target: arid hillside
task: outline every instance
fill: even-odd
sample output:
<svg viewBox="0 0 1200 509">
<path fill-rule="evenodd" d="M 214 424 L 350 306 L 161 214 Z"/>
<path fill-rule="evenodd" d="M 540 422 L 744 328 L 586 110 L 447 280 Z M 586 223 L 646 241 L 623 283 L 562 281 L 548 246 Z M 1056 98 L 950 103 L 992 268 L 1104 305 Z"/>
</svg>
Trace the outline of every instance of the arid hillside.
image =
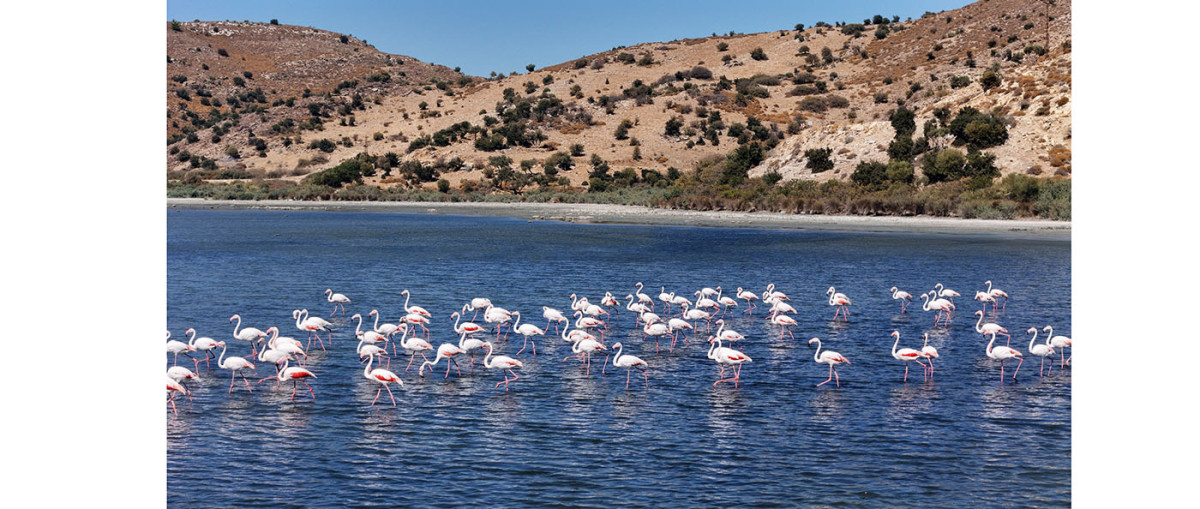
<svg viewBox="0 0 1200 509">
<path fill-rule="evenodd" d="M 913 111 L 918 147 L 952 146 L 957 141 L 949 133 L 951 117 L 968 106 L 1004 122 L 1007 139 L 986 148 L 1000 174 L 1070 177 L 1071 117 L 1071 3 L 1030 0 L 983 0 L 958 9 L 901 21 L 884 12 L 864 20 L 827 20 L 815 27 L 780 26 L 778 31 L 646 43 L 591 55 L 520 75 L 472 77 L 406 56 L 381 53 L 362 40 L 312 28 L 261 23 L 207 22 L 167 23 L 167 170 L 169 179 L 223 181 L 235 178 L 291 183 L 366 152 L 380 171 L 365 181 L 378 187 L 434 187 L 441 178 L 453 188 L 487 186 L 507 158 L 514 171 L 543 174 L 542 186 L 583 189 L 598 161 L 616 172 L 626 169 L 674 175 L 712 162 L 753 141 L 767 148 L 749 171 L 750 177 L 776 172 L 783 181 L 847 179 L 861 161 L 889 161 L 888 149 L 897 135 L 890 117 L 898 107 Z M 827 149 L 831 169 L 810 163 L 815 149 Z M 919 178 L 924 170 L 917 157 L 910 155 Z"/>
</svg>

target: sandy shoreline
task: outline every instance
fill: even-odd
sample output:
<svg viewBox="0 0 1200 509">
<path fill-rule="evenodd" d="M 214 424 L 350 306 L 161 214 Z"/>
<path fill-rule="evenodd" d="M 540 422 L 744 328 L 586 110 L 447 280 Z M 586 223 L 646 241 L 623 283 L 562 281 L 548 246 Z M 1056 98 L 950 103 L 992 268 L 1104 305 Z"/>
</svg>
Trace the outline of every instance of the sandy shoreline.
<svg viewBox="0 0 1200 509">
<path fill-rule="evenodd" d="M 700 211 L 673 210 L 608 204 L 445 202 L 320 202 L 277 200 L 252 201 L 244 200 L 210 200 L 194 198 L 167 198 L 167 209 L 224 209 L 303 210 L 408 213 L 512 217 L 521 219 L 606 224 L 672 225 L 688 226 L 895 233 L 919 233 L 991 235 L 1070 241 L 1071 222 L 1039 220 L 992 220 L 922 217 L 800 215 L 760 212 Z"/>
</svg>

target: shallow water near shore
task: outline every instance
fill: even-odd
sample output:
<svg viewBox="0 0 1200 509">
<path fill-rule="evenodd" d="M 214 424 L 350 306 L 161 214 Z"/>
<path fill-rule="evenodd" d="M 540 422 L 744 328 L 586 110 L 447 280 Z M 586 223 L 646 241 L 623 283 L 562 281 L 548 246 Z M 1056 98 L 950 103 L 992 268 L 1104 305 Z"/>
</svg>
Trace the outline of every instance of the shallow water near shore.
<svg viewBox="0 0 1200 509">
<path fill-rule="evenodd" d="M 989 236 L 578 224 L 496 217 L 320 211 L 168 210 L 168 328 L 178 340 L 187 328 L 228 343 L 228 355 L 249 356 L 250 344 L 232 339 L 231 314 L 240 313 L 245 327 L 278 327 L 283 335 L 305 340 L 290 314 L 301 307 L 338 325 L 325 352 L 314 343 L 308 361 L 315 402 L 302 384 L 293 403 L 291 384 L 254 383 L 275 369 L 258 361 L 249 392 L 239 376 L 230 395 L 230 372 L 200 363 L 200 381 L 186 381 L 194 398 L 177 397 L 178 417 L 165 407 L 169 506 L 461 506 L 478 501 L 489 506 L 686 507 L 726 505 L 890 507 L 902 504 L 953 507 L 1070 505 L 1071 367 L 1039 375 L 1039 359 L 1028 354 L 1028 327 L 1053 325 L 1055 334 L 1071 335 L 1070 242 Z M 394 323 L 403 315 L 404 289 L 433 315 L 431 344 L 457 343 L 449 315 L 475 296 L 523 314 L 522 322 L 544 327 L 542 305 L 568 312 L 571 292 L 597 303 L 606 290 L 624 298 L 640 280 L 653 298 L 663 286 L 694 301 L 697 289 L 720 286 L 731 298 L 738 285 L 761 295 L 768 282 L 789 296 L 798 322 L 793 339 L 764 321 L 765 306 L 746 316 L 744 300 L 725 317 L 726 325 L 748 337 L 740 346 L 753 361 L 743 366 L 739 384 L 713 384 L 719 374 L 702 337 L 657 352 L 623 308 L 611 321 L 607 341 L 649 362 L 649 386 L 636 371 L 626 391 L 624 370 L 595 357 L 588 375 L 557 336 L 536 338 L 537 356 L 521 349 L 520 335 L 497 343 L 497 354 L 514 355 L 526 363 L 506 393 L 500 373 L 460 360 L 461 376 L 441 363 L 422 379 L 403 352 L 390 365 L 405 383 L 370 406 L 378 387 L 364 378 L 349 315 L 379 309 L 383 322 Z M 1004 309 L 985 318 L 1008 328 L 1012 345 L 1027 356 L 1016 381 L 983 353 L 988 341 L 975 331 L 977 303 L 969 298 L 989 279 L 1012 296 Z M 935 327 L 919 298 L 902 314 L 887 289 L 895 285 L 918 296 L 939 282 L 962 293 L 951 325 Z M 940 354 L 932 381 L 924 381 L 920 366 L 905 367 L 891 356 L 893 329 L 901 332 L 900 347 L 920 348 L 924 332 Z M 853 362 L 838 369 L 841 384 L 814 387 L 829 375 L 806 341 L 815 336 Z M 849 323 L 835 322 L 824 291 L 832 285 L 852 299 Z M 342 316 L 321 294 L 328 287 L 353 299 Z"/>
</svg>

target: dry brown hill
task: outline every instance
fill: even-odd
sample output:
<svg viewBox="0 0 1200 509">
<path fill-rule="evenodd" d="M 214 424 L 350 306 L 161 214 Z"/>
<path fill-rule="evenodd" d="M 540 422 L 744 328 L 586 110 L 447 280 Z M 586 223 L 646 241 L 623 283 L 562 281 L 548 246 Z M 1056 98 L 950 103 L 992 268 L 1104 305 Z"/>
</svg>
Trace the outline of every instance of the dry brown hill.
<svg viewBox="0 0 1200 509">
<path fill-rule="evenodd" d="M 966 106 L 1003 115 L 1010 127 L 1008 142 L 988 150 L 1003 173 L 1070 175 L 1071 94 L 1070 1 L 1050 5 L 1040 0 L 983 0 L 956 10 L 895 22 L 847 20 L 845 26 L 786 28 L 773 32 L 647 43 L 588 56 L 521 75 L 469 79 L 449 69 L 379 52 L 359 40 L 309 28 L 253 23 L 181 23 L 179 32 L 168 25 L 168 141 L 176 140 L 167 150 L 215 160 L 218 168 L 243 169 L 251 175 L 296 179 L 366 151 L 378 157 L 391 151 L 402 160 L 436 161 L 463 160 L 463 169 L 441 174 L 454 185 L 482 178 L 489 157 L 503 154 L 515 161 L 545 160 L 555 152 L 583 145 L 571 171 L 563 173 L 575 187 L 586 182 L 592 153 L 603 159 L 614 169 L 690 170 L 702 159 L 724 156 L 738 146 L 735 124 L 746 127 L 755 119 L 781 140 L 751 176 L 777 170 L 786 179 L 846 178 L 860 160 L 887 160 L 886 147 L 895 135 L 887 116 L 900 103 L 916 112 L 917 135 L 939 107 L 955 112 Z M 524 100 L 533 108 L 526 118 L 531 133 L 540 133 L 545 139 L 492 151 L 478 149 L 475 140 L 495 134 L 502 111 Z M 834 153 L 834 171 L 814 174 L 805 167 L 804 150 L 829 147 Z M 168 176 L 184 176 L 195 164 L 168 152 Z M 1000 86 L 984 91 L 980 78 L 992 66 L 999 66 Z M 242 94 L 237 116 L 233 120 L 227 98 Z M 623 121 L 631 122 L 627 138 L 618 140 L 614 133 Z M 434 140 L 440 130 L 442 141 L 408 151 L 416 140 Z M 403 179 L 372 180 L 381 186 L 408 185 Z M 711 135 L 713 112 L 719 112 L 723 128 Z M 334 147 L 308 148 L 317 139 L 338 142 Z M 679 121 L 679 134 L 666 134 L 671 119 Z M 320 131 L 310 123 L 313 111 L 321 117 Z M 264 90 L 261 103 L 253 88 Z M 225 155 L 236 148 L 240 159 Z"/>
</svg>

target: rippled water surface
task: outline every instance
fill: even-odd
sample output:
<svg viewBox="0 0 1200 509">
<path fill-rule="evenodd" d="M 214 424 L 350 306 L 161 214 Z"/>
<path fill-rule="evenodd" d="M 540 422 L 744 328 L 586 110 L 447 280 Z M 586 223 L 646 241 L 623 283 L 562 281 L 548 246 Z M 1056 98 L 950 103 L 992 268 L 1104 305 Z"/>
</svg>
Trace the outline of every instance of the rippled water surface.
<svg viewBox="0 0 1200 509">
<path fill-rule="evenodd" d="M 305 339 L 291 318 L 292 309 L 304 308 L 339 325 L 326 352 L 316 346 L 308 362 L 316 399 L 266 381 L 249 393 L 240 378 L 229 395 L 230 372 L 200 363 L 200 381 L 187 381 L 194 398 L 177 398 L 178 417 L 166 405 L 168 502 L 172 506 L 462 506 L 470 503 L 575 507 L 822 506 L 1062 506 L 1070 504 L 1071 368 L 1038 376 L 1039 360 L 1027 353 L 1029 327 L 1053 325 L 1056 334 L 1071 335 L 1069 242 L 977 237 L 569 224 L 511 219 L 375 213 L 173 210 L 168 212 L 168 327 L 178 339 L 188 327 L 229 344 L 229 355 L 248 356 L 250 344 L 233 340 L 230 316 L 239 312 L 245 326 L 278 327 L 284 335 Z M 662 287 L 693 299 L 698 288 L 721 286 L 729 296 L 739 285 L 760 295 L 769 282 L 788 295 L 798 323 L 793 341 L 763 319 L 765 307 L 748 316 L 735 307 L 725 323 L 747 337 L 742 346 L 754 362 L 744 365 L 739 386 L 713 384 L 719 374 L 701 339 L 657 354 L 625 311 L 610 326 L 609 338 L 649 362 L 649 388 L 636 372 L 627 392 L 623 368 L 599 373 L 603 357 L 595 357 L 589 377 L 575 360 L 563 363 L 571 345 L 557 338 L 538 338 L 536 358 L 527 350 L 519 356 L 525 363 L 509 392 L 494 387 L 503 375 L 460 361 L 462 376 L 439 369 L 421 379 L 402 353 L 390 365 L 404 379 L 393 408 L 385 392 L 373 408 L 377 386 L 366 380 L 354 349 L 354 322 L 336 314 L 321 293 L 328 287 L 351 298 L 346 315 L 379 309 L 385 323 L 399 321 L 407 288 L 412 301 L 434 313 L 431 343 L 457 342 L 449 316 L 472 297 L 486 297 L 543 328 L 542 305 L 568 311 L 572 292 L 596 302 L 607 290 L 623 298 L 640 280 L 653 298 Z M 1012 296 L 1005 310 L 986 318 L 1006 327 L 1027 359 L 1017 378 L 1001 381 L 998 364 L 985 356 L 986 339 L 976 333 L 973 294 L 989 279 Z M 952 325 L 936 327 L 918 299 L 904 315 L 887 291 L 893 284 L 916 295 L 940 282 L 962 293 Z M 925 382 L 917 365 L 904 383 L 904 366 L 891 355 L 893 329 L 901 333 L 901 347 L 920 348 L 923 332 L 940 351 L 933 382 Z M 807 339 L 815 336 L 853 362 L 840 368 L 841 387 L 825 384 L 829 368 L 815 363 Z M 832 285 L 853 299 L 849 323 L 834 323 L 824 290 Z M 519 337 L 498 344 L 497 353 L 512 355 L 522 346 Z M 259 362 L 251 383 L 275 371 Z"/>
</svg>

